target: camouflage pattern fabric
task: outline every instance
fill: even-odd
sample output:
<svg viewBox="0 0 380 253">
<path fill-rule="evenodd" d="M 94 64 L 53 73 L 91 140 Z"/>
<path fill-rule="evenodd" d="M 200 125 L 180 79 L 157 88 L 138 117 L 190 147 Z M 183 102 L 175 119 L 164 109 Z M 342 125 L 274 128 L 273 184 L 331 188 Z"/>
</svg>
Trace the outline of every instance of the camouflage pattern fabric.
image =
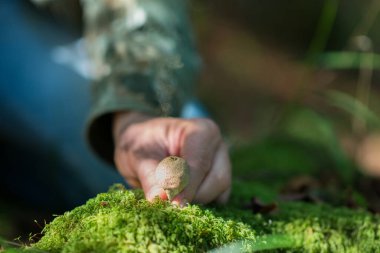
<svg viewBox="0 0 380 253">
<path fill-rule="evenodd" d="M 200 65 L 200 61 L 194 45 L 187 9 L 188 2 L 184 0 L 81 0 L 84 16 L 86 43 L 93 67 L 91 72 L 95 74 L 93 85 L 93 104 L 87 127 L 87 134 L 90 145 L 100 156 L 111 162 L 113 158 L 113 145 L 111 131 L 113 112 L 134 110 L 154 115 L 169 116 L 177 116 L 183 104 L 193 96 L 193 85 L 196 81 Z M 33 0 L 37 2 L 43 2 L 62 1 L 64 0 Z"/>
</svg>

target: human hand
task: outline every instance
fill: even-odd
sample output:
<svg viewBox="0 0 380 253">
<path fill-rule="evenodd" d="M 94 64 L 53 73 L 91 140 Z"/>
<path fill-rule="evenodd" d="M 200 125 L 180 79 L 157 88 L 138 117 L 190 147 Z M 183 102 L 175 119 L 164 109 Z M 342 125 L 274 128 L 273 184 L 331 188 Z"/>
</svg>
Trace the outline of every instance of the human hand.
<svg viewBox="0 0 380 253">
<path fill-rule="evenodd" d="M 172 155 L 184 158 L 189 166 L 189 182 L 185 189 L 173 199 L 173 203 L 182 204 L 187 202 L 206 203 L 214 201 L 225 203 L 228 199 L 231 187 L 231 167 L 227 148 L 222 139 L 218 126 L 213 121 L 206 119 L 153 118 L 146 115 L 134 112 L 115 114 L 113 132 L 115 144 L 115 151 L 114 158 L 117 169 L 132 187 L 143 189 L 147 199 L 151 200 L 156 196 L 167 200 L 167 195 L 157 182 L 155 175 L 155 171 L 159 162 L 166 157 Z"/>
</svg>

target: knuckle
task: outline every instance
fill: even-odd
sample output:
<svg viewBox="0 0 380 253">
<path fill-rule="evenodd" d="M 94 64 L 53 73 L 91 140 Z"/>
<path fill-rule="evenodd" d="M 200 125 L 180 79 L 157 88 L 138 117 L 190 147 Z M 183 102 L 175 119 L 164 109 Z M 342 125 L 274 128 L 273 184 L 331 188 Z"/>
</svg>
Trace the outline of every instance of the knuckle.
<svg viewBox="0 0 380 253">
<path fill-rule="evenodd" d="M 195 131 L 203 133 L 213 137 L 214 138 L 219 138 L 221 135 L 220 129 L 219 127 L 213 120 L 209 119 L 205 119 L 201 118 L 203 119 L 196 119 L 193 121 L 194 125 L 193 126 Z"/>
<path fill-rule="evenodd" d="M 210 119 L 205 119 L 201 122 L 203 123 L 203 127 L 213 132 L 219 132 L 219 128 L 217 124 L 214 121 Z"/>
<path fill-rule="evenodd" d="M 188 161 L 190 168 L 192 171 L 200 176 L 202 176 L 206 175 L 208 171 L 209 171 L 211 166 L 211 162 L 200 157 L 195 157 L 197 158 L 194 158 L 189 161 Z"/>
</svg>

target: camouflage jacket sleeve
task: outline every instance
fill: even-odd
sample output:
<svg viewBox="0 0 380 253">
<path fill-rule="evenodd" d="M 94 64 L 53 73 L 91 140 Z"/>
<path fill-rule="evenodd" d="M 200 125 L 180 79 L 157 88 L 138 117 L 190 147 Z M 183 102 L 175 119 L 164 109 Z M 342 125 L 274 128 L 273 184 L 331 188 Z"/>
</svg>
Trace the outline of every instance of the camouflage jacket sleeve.
<svg viewBox="0 0 380 253">
<path fill-rule="evenodd" d="M 184 102 L 192 95 L 193 86 L 199 67 L 199 58 L 195 50 L 187 12 L 187 2 L 183 0 L 82 0 L 87 46 L 95 75 L 95 79 L 92 87 L 93 97 L 93 103 L 87 126 L 87 134 L 89 142 L 95 152 L 112 163 L 114 150 L 111 131 L 112 118 L 113 112 L 133 110 L 155 115 L 164 115 L 177 116 Z"/>
</svg>

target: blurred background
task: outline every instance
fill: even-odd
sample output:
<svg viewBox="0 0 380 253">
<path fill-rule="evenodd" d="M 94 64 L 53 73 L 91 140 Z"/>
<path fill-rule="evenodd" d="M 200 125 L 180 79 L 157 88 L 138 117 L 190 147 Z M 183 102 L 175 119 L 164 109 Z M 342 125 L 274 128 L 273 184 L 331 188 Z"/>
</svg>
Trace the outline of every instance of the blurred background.
<svg viewBox="0 0 380 253">
<path fill-rule="evenodd" d="M 203 72 L 197 89 L 199 98 L 220 125 L 233 152 L 241 147 L 249 147 L 244 155 L 255 159 L 257 168 L 286 170 L 321 169 L 336 168 L 347 183 L 352 183 L 354 175 L 351 168 L 357 168 L 374 179 L 380 176 L 380 103 L 378 90 L 380 86 L 380 2 L 376 0 L 312 0 L 308 1 L 240 0 L 192 0 L 189 5 L 200 52 L 203 58 Z M 82 65 L 67 66 L 73 59 L 62 53 L 68 48 L 80 55 L 81 47 L 79 40 L 82 33 L 81 11 L 79 2 L 74 0 L 58 1 L 44 8 L 38 8 L 28 1 L 0 1 L 0 141 L 1 145 L 0 208 L 0 237 L 11 239 L 40 229 L 38 222 L 51 219 L 51 213 L 60 213 L 82 203 L 114 182 L 122 182 L 121 178 L 104 164 L 94 158 L 83 140 L 83 129 L 89 105 L 89 91 Z M 372 182 L 365 185 L 371 199 L 379 199 L 380 189 L 368 188 L 378 184 Z M 101 172 L 98 178 L 89 177 L 93 168 Z M 47 171 L 52 179 L 48 182 L 39 174 Z M 78 166 L 87 168 L 82 174 L 75 170 Z"/>
<path fill-rule="evenodd" d="M 378 15 L 379 3 L 375 1 L 351 1 L 293 1 L 280 3 L 276 1 L 237 1 L 233 4 L 227 1 L 205 1 L 195 3 L 193 9 L 201 51 L 204 58 L 204 69 L 202 82 L 199 86 L 199 94 L 228 132 L 243 138 L 259 136 L 270 128 L 274 129 L 286 110 L 296 105 L 305 105 L 319 111 L 328 113 L 339 125 L 346 127 L 346 131 L 351 132 L 352 117 L 332 107 L 336 107 L 335 103 L 324 96 L 326 92 L 333 90 L 343 92 L 350 97 L 358 100 L 378 115 L 376 91 L 379 80 L 379 59 L 377 54 L 380 46 L 380 19 Z"/>
</svg>

